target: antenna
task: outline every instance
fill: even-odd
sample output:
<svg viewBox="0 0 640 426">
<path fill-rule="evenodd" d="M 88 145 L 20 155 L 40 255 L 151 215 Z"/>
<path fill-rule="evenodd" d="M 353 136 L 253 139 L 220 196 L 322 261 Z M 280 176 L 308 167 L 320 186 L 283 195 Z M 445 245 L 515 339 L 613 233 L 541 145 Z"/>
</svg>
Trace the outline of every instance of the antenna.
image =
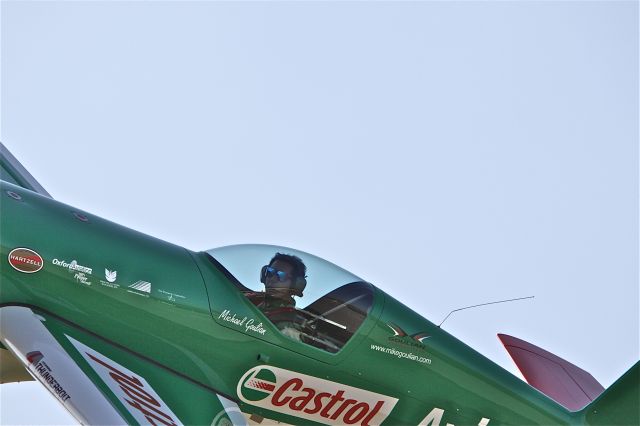
<svg viewBox="0 0 640 426">
<path fill-rule="evenodd" d="M 448 314 L 438 326 L 440 328 L 443 323 L 447 320 L 452 313 L 459 311 L 476 307 L 509 302 L 534 298 L 536 296 L 527 296 L 529 297 L 524 297 L 512 299 L 497 301 L 484 303 L 465 307 L 453 310 Z"/>
</svg>

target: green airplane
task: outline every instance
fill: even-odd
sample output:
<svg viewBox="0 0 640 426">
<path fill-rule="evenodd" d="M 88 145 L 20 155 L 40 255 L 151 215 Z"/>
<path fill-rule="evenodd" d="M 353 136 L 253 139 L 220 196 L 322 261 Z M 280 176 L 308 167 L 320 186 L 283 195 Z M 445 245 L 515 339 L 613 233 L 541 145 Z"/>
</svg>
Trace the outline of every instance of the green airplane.
<svg viewBox="0 0 640 426">
<path fill-rule="evenodd" d="M 589 373 L 538 347 L 512 336 L 498 335 L 528 383 L 522 381 L 368 282 L 321 258 L 290 248 L 261 245 L 236 245 L 197 253 L 135 231 L 54 200 L 3 146 L 1 160 L 0 383 L 37 379 L 81 424 L 222 425 L 301 424 L 458 426 L 463 425 L 640 425 L 640 368 L 638 362 L 606 391 Z"/>
</svg>

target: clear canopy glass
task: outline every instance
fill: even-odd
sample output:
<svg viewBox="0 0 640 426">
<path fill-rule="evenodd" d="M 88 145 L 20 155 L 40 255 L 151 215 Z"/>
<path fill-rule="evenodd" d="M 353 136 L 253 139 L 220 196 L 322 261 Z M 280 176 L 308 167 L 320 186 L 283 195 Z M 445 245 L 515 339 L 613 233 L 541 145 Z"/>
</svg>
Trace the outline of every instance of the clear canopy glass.
<svg viewBox="0 0 640 426">
<path fill-rule="evenodd" d="M 264 285 L 260 281 L 260 273 L 262 266 L 267 265 L 273 256 L 277 253 L 289 254 L 299 257 L 307 267 L 307 284 L 303 297 L 298 298 L 297 305 L 301 307 L 306 306 L 331 291 L 345 284 L 364 281 L 362 279 L 340 267 L 319 257 L 294 249 L 279 246 L 251 244 L 245 244 L 221 247 L 206 251 L 222 265 L 244 286 L 254 291 L 264 291 Z"/>
<path fill-rule="evenodd" d="M 267 245 L 233 245 L 206 251 L 235 278 L 238 289 L 246 295 L 263 292 L 265 288 L 259 279 L 263 266 L 269 265 L 272 258 L 278 253 L 296 256 L 301 259 L 307 268 L 306 277 L 307 284 L 302 297 L 295 299 L 295 306 L 288 308 L 293 312 L 286 324 L 292 324 L 296 327 L 295 339 L 330 352 L 337 352 L 353 335 L 365 319 L 373 303 L 373 287 L 355 275 L 319 257 L 291 248 Z M 285 327 L 278 325 L 275 319 L 265 312 L 268 318 L 278 326 L 284 334 L 294 338 L 285 332 Z M 262 309 L 261 304 L 252 300 L 255 305 Z"/>
</svg>

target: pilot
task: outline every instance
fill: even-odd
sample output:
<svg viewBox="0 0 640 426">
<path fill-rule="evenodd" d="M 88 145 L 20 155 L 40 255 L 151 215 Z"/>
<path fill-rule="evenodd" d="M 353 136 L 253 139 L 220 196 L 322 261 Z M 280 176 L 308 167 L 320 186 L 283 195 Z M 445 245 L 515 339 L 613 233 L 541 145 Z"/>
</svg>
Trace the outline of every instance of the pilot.
<svg viewBox="0 0 640 426">
<path fill-rule="evenodd" d="M 299 257 L 277 252 L 267 265 L 263 266 L 260 273 L 260 280 L 265 286 L 265 291 L 246 294 L 250 299 L 281 331 L 285 335 L 296 340 L 300 340 L 300 322 L 295 308 L 296 304 L 294 296 L 301 297 L 306 286 L 306 266 Z"/>
</svg>

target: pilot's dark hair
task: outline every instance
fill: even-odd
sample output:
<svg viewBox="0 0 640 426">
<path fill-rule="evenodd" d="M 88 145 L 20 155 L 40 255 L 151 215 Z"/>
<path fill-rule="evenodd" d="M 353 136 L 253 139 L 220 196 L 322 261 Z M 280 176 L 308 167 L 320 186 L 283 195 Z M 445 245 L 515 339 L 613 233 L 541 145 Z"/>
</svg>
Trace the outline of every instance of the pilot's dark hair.
<svg viewBox="0 0 640 426">
<path fill-rule="evenodd" d="M 289 263 L 293 268 L 293 273 L 296 278 L 302 278 L 306 277 L 306 266 L 303 261 L 299 257 L 292 255 L 280 253 L 276 253 L 269 263 L 270 266 L 277 260 Z"/>
</svg>

